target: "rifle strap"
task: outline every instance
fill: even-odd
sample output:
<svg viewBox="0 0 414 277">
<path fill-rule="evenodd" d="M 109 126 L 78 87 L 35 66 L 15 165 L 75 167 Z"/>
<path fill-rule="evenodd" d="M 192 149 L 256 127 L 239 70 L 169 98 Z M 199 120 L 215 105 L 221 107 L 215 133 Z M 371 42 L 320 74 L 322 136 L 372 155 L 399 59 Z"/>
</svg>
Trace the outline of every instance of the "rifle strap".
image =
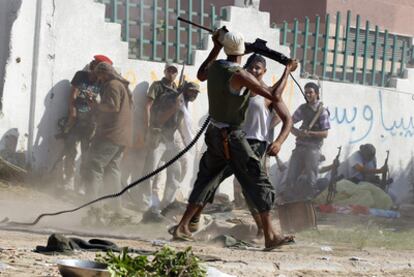
<svg viewBox="0 0 414 277">
<path fill-rule="evenodd" d="M 312 128 L 315 124 L 317 120 L 318 120 L 324 109 L 323 104 L 324 103 L 320 102 L 318 108 L 318 109 L 311 121 L 307 129 L 309 130 L 313 129 Z"/>
</svg>

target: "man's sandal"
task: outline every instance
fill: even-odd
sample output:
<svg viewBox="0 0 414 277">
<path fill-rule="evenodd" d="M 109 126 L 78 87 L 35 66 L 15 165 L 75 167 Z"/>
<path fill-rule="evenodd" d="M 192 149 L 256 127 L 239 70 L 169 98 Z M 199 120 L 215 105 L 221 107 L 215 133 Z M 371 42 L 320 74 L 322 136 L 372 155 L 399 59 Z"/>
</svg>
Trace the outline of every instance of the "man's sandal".
<svg viewBox="0 0 414 277">
<path fill-rule="evenodd" d="M 275 249 L 277 249 L 285 245 L 287 245 L 295 243 L 295 241 L 294 236 L 284 236 L 282 240 L 281 240 L 277 243 L 274 245 L 267 247 L 264 248 L 263 251 L 271 251 Z"/>
<path fill-rule="evenodd" d="M 172 232 L 173 240 L 178 241 L 187 241 L 192 242 L 196 240 L 190 235 L 188 235 L 179 231 L 178 229 L 178 225 L 172 227 L 167 231 L 171 234 Z"/>
</svg>

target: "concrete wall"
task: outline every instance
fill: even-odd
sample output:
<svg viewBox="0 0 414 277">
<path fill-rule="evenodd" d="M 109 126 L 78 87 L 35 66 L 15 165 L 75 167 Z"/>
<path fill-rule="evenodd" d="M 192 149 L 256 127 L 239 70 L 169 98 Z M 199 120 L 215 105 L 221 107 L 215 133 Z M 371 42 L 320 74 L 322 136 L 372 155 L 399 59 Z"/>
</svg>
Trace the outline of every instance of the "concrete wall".
<svg viewBox="0 0 414 277">
<path fill-rule="evenodd" d="M 10 44 L 9 46 L 10 39 L 11 29 L 21 5 L 21 0 L 5 0 L 0 2 L 0 113 L 2 109 L 2 104 L 1 100 L 3 92 L 4 81 L 5 73 L 5 69 L 6 63 L 9 57 L 10 51 Z"/>
<path fill-rule="evenodd" d="M 39 34 L 38 64 L 36 68 L 37 76 L 34 118 L 34 170 L 40 174 L 47 174 L 53 166 L 62 148 L 61 142 L 55 139 L 57 120 L 66 113 L 67 96 L 70 80 L 75 72 L 89 62 L 94 54 L 101 53 L 109 56 L 114 60 L 115 65 L 130 82 L 135 95 L 136 111 L 136 125 L 139 129 L 146 89 L 151 82 L 162 77 L 164 63 L 128 60 L 127 44 L 120 42 L 120 25 L 104 23 L 104 6 L 89 0 L 43 0 Z M 404 192 L 400 195 L 407 195 L 408 183 L 405 173 L 401 174 L 409 162 L 413 148 L 412 139 L 414 128 L 412 106 L 413 96 L 404 80 L 396 80 L 398 87 L 404 87 L 405 91 L 391 90 L 332 82 L 322 82 L 323 100 L 331 112 L 332 129 L 322 151 L 330 162 L 336 154 L 336 147 L 342 145 L 345 150 L 342 159 L 348 154 L 357 149 L 360 144 L 370 142 L 377 146 L 379 165 L 383 161 L 386 150 L 391 150 L 390 160 L 391 172 L 397 180 L 392 190 Z M 6 67 L 5 100 L 5 117 L 0 120 L 1 134 L 9 128 L 18 127 L 21 131 L 28 132 L 28 120 L 29 94 L 32 83 L 30 78 L 33 66 L 31 62 L 32 47 L 28 47 L 21 41 L 21 37 L 33 35 L 35 3 L 31 1 L 23 1 L 21 12 L 12 29 L 12 50 L 10 60 Z M 289 48 L 279 46 L 279 30 L 264 27 L 269 26 L 270 15 L 255 8 L 227 7 L 230 22 L 219 22 L 232 30 L 244 32 L 247 41 L 251 41 L 258 37 L 268 40 L 269 47 L 289 55 Z M 208 107 L 205 83 L 202 83 L 202 92 L 196 103 L 189 106 L 194 120 L 193 129 L 198 131 L 199 123 L 207 113 Z M 287 104 L 292 112 L 304 101 L 294 82 L 289 80 L 284 96 Z M 195 55 L 195 66 L 186 66 L 186 78 L 195 81 L 198 67 L 208 54 L 208 51 L 197 51 Z M 275 62 L 268 60 L 268 72 L 265 79 L 266 83 L 274 83 L 281 75 L 283 68 Z M 294 138 L 290 136 L 280 155 L 283 160 L 287 160 L 294 147 Z M 190 158 L 202 151 L 204 141 L 200 140 Z M 231 191 L 231 179 L 222 186 L 225 191 Z M 20 64 L 12 63 L 18 55 L 24 58 Z M 184 183 L 187 190 L 191 187 L 190 175 Z M 299 80 L 298 69 L 294 75 L 303 86 L 308 80 Z M 213 43 L 206 37 L 206 45 L 210 50 Z M 198 161 L 189 164 L 196 166 L 193 170 L 197 171 Z"/>
<path fill-rule="evenodd" d="M 3 114 L 0 120 L 0 135 L 4 134 L 10 128 L 18 128 L 21 135 L 19 141 L 18 148 L 26 148 L 27 141 L 25 135 L 27 136 L 28 132 L 28 126 L 31 78 L 33 55 L 33 44 L 36 6 L 36 1 L 23 1 L 18 12 L 18 18 L 13 22 L 10 20 L 15 13 L 12 8 L 11 1 L 1 1 L 0 13 L 0 21 L 6 23 L 6 25 L 0 24 L 3 29 L 1 33 L 1 59 L 0 69 L 4 69 L 4 81 L 0 82 L 3 86 Z"/>
</svg>

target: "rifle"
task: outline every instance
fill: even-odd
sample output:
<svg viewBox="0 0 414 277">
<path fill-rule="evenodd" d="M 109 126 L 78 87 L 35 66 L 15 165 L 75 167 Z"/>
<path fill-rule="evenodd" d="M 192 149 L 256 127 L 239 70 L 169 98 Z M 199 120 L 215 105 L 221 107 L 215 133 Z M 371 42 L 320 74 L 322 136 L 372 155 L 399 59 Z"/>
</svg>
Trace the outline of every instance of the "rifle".
<svg viewBox="0 0 414 277">
<path fill-rule="evenodd" d="M 185 80 L 184 72 L 185 68 L 185 64 L 183 61 L 182 68 L 180 74 L 178 86 L 178 90 L 181 94 L 182 90 Z"/>
<path fill-rule="evenodd" d="M 336 186 L 338 171 L 339 163 L 339 159 L 341 152 L 342 146 L 338 147 L 338 152 L 333 162 L 328 189 L 328 193 L 326 201 L 327 204 L 331 204 L 334 198 L 337 191 L 336 190 Z"/>
<path fill-rule="evenodd" d="M 382 173 L 380 185 L 380 188 L 386 192 L 387 192 L 389 188 L 390 182 L 388 181 L 389 177 L 388 161 L 389 157 L 389 150 L 387 150 L 386 153 L 386 159 L 385 159 L 383 167 L 386 167 L 386 171 Z"/>
<path fill-rule="evenodd" d="M 267 41 L 266 41 L 262 39 L 258 38 L 252 43 L 246 42 L 245 45 L 245 54 L 252 53 L 256 53 L 261 55 L 278 62 L 286 66 L 289 62 L 291 59 L 287 57 L 281 53 L 271 49 L 266 46 Z M 213 33 L 213 30 L 178 16 L 177 20 L 181 21 L 202 29 L 205 30 L 210 33 Z M 226 32 L 228 32 L 227 28 L 224 26 L 221 28 Z"/>
</svg>

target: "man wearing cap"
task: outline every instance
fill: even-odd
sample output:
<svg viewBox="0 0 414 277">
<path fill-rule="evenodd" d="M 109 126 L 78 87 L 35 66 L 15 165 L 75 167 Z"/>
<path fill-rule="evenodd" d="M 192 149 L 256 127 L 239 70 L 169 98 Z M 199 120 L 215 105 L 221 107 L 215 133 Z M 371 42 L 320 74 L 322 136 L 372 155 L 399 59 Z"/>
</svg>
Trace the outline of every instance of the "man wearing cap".
<svg viewBox="0 0 414 277">
<path fill-rule="evenodd" d="M 290 117 L 289 113 L 281 98 L 289 73 L 297 67 L 297 62 L 292 60 L 288 64 L 280 83 L 273 88 L 269 88 L 261 83 L 252 75 L 240 67 L 241 59 L 245 51 L 243 34 L 230 32 L 225 33 L 223 28 L 213 34 L 214 47 L 207 58 L 200 67 L 197 76 L 200 81 L 207 81 L 209 105 L 209 113 L 211 122 L 206 132 L 205 139 L 207 149 L 200 162 L 198 175 L 191 193 L 188 206 L 179 224 L 173 231 L 174 239 L 192 240 L 189 225 L 191 220 L 204 206 L 214 192 L 209 186 L 214 185 L 215 179 L 219 182 L 224 181 L 223 169 L 230 166 L 236 177 L 240 182 L 246 196 L 258 211 L 263 224 L 265 243 L 265 247 L 271 249 L 293 240 L 293 238 L 288 236 L 284 237 L 276 233 L 271 224 L 271 217 L 270 212 L 273 208 L 275 193 L 261 162 L 248 143 L 242 128 L 250 96 L 248 91 L 244 90 L 245 86 L 249 90 L 272 101 L 277 111 L 285 121 Z M 274 155 L 278 153 L 283 142 L 283 139 L 272 145 L 269 154 Z M 223 46 L 228 59 L 224 60 L 216 60 Z M 290 129 L 286 129 L 286 136 L 281 136 L 286 138 Z"/>
<path fill-rule="evenodd" d="M 188 125 L 184 118 L 187 102 L 194 101 L 199 91 L 199 86 L 195 83 L 187 83 L 182 89 L 178 90 L 174 82 L 178 73 L 177 67 L 174 64 L 166 63 L 164 73 L 164 78 L 159 81 L 155 81 L 150 87 L 147 94 L 147 100 L 145 108 L 144 123 L 145 141 L 147 152 L 143 174 L 147 174 L 153 171 L 159 165 L 162 158 L 168 160 L 174 156 L 181 150 L 175 141 L 175 133 L 178 130 L 186 146 L 190 141 L 188 132 L 186 132 Z M 175 195 L 179 186 L 180 172 L 180 166 L 176 163 L 167 168 L 167 174 L 166 187 L 162 201 L 158 197 L 159 188 L 158 183 L 154 182 L 154 178 L 149 179 L 138 187 L 138 207 L 143 211 L 147 211 L 144 215 L 144 220 L 161 220 L 160 211 L 175 200 Z"/>
<path fill-rule="evenodd" d="M 90 107 L 89 102 L 90 98 L 96 99 L 100 93 L 100 87 L 96 80 L 96 76 L 93 71 L 98 64 L 102 62 L 112 65 L 112 61 L 107 57 L 103 55 L 95 55 L 93 60 L 89 63 L 88 70 L 77 71 L 71 82 L 71 91 L 68 106 L 68 118 L 63 128 L 62 133 L 57 137 L 63 137 L 65 146 L 64 153 L 64 183 L 69 185 L 73 180 L 75 169 L 75 161 L 77 154 L 77 145 L 80 141 L 81 149 L 81 170 L 82 168 L 82 164 L 85 160 L 85 154 L 89 148 L 90 142 L 95 130 L 96 125 L 96 121 Z"/>
<path fill-rule="evenodd" d="M 377 168 L 376 149 L 373 145 L 368 143 L 366 144 L 360 145 L 359 150 L 355 152 L 349 157 L 339 166 L 338 170 L 338 174 L 342 174 L 344 178 L 349 180 L 357 184 L 360 182 L 370 182 L 375 184 L 379 184 L 379 179 L 375 174 L 380 174 L 386 172 L 387 168 L 386 166 L 380 167 L 382 168 Z"/>
</svg>

